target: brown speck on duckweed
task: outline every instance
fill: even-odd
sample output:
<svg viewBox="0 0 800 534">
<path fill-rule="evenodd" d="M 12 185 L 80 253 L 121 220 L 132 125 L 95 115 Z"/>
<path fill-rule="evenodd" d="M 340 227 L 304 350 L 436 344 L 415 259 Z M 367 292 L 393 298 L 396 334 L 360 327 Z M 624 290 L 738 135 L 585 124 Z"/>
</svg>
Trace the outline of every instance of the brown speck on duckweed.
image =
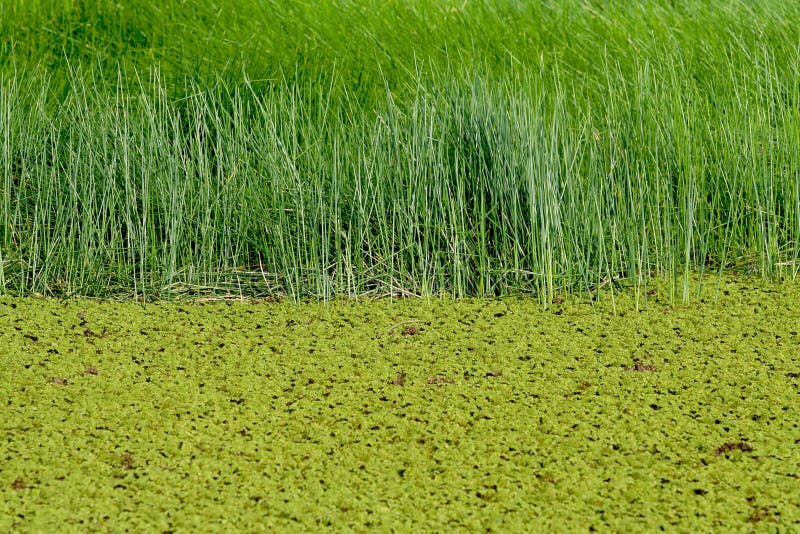
<svg viewBox="0 0 800 534">
<path fill-rule="evenodd" d="M 95 332 L 92 330 L 88 328 L 86 328 L 83 333 L 84 337 L 104 338 L 108 333 L 105 329 L 100 333 Z"/>
<path fill-rule="evenodd" d="M 132 454 L 128 452 L 126 452 L 121 456 L 122 466 L 125 469 L 132 469 L 134 464 L 134 458 Z"/>
<path fill-rule="evenodd" d="M 769 512 L 764 509 L 755 510 L 748 520 L 751 523 L 757 523 L 762 521 L 769 516 Z"/>
<path fill-rule="evenodd" d="M 12 485 L 11 485 L 14 490 L 19 491 L 26 489 L 26 485 L 23 479 L 20 477 L 13 481 Z"/>
<path fill-rule="evenodd" d="M 631 366 L 624 368 L 624 372 L 652 372 L 656 371 L 655 365 L 650 364 L 646 364 L 639 361 L 635 361 L 633 366 Z"/>
<path fill-rule="evenodd" d="M 493 372 L 488 372 L 486 373 L 486 377 L 499 377 L 503 375 L 504 374 L 500 371 L 497 371 Z"/>
<path fill-rule="evenodd" d="M 405 327 L 402 331 L 402 335 L 408 336 L 411 335 L 417 335 L 421 333 L 421 329 L 419 326 L 415 325 L 410 325 Z"/>
<path fill-rule="evenodd" d="M 91 375 L 97 375 L 99 374 L 99 370 L 95 367 L 94 366 L 90 366 L 85 369 L 85 373 Z"/>
<path fill-rule="evenodd" d="M 390 381 L 390 384 L 395 385 L 403 386 L 405 383 L 405 376 L 406 376 L 405 372 L 399 372 L 401 373 L 397 373 L 396 377 L 394 380 Z"/>
<path fill-rule="evenodd" d="M 751 452 L 753 449 L 753 447 L 746 443 L 742 442 L 727 442 L 717 448 L 714 452 L 714 456 L 718 456 L 732 451 L 737 450 L 744 452 Z"/>
<path fill-rule="evenodd" d="M 432 376 L 427 379 L 427 383 L 430 384 L 453 384 L 456 383 L 452 380 L 446 377 L 442 376 Z"/>
<path fill-rule="evenodd" d="M 64 386 L 68 385 L 68 383 L 67 379 L 59 377 L 54 377 L 50 379 L 52 383 L 58 385 L 64 385 Z"/>
<path fill-rule="evenodd" d="M 536 479 L 540 480 L 549 484 L 553 484 L 554 485 L 558 484 L 558 480 L 553 476 L 548 474 L 542 474 L 538 473 L 534 475 Z"/>
<path fill-rule="evenodd" d="M 557 296 L 552 298 L 552 304 L 560 304 L 564 302 L 566 300 L 562 297 Z"/>
</svg>

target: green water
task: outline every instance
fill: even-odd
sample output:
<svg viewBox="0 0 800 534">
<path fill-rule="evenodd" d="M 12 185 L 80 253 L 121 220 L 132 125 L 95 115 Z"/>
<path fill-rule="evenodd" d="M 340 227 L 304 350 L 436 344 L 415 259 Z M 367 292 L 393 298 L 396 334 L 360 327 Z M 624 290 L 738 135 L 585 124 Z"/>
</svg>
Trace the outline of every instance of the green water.
<svg viewBox="0 0 800 534">
<path fill-rule="evenodd" d="M 413 530 L 580 531 L 590 528 L 625 531 L 790 530 L 800 525 L 797 491 L 799 480 L 800 284 L 771 285 L 732 278 L 706 281 L 704 295 L 687 306 L 671 306 L 662 294 L 641 295 L 638 312 L 633 295 L 605 293 L 599 302 L 571 300 L 544 310 L 531 300 L 407 300 L 313 304 L 277 303 L 147 304 L 0 298 L 0 400 L 0 531 L 155 531 L 178 530 L 315 531 L 326 526 L 339 530 Z"/>
</svg>

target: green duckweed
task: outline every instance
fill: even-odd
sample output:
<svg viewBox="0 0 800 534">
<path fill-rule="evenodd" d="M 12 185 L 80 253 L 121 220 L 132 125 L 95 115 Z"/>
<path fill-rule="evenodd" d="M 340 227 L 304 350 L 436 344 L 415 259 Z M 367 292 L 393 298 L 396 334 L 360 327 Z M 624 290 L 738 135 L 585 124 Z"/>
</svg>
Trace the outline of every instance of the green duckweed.
<svg viewBox="0 0 800 534">
<path fill-rule="evenodd" d="M 0 299 L 0 399 L 0 531 L 216 531 L 419 530 L 574 531 L 590 529 L 624 531 L 790 530 L 800 524 L 797 492 L 800 469 L 798 399 L 800 380 L 800 284 L 772 285 L 728 278 L 712 284 L 693 305 L 673 306 L 656 292 L 639 300 L 624 291 L 596 302 L 567 299 L 546 309 L 527 299 L 347 301 L 326 304 L 257 302 L 190 304 Z"/>
</svg>

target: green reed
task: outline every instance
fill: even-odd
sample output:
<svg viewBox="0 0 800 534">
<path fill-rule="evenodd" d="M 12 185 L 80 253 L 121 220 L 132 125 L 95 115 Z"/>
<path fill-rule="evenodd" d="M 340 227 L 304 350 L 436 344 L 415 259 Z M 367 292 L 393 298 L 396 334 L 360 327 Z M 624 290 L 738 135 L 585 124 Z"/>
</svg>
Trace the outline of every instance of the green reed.
<svg viewBox="0 0 800 534">
<path fill-rule="evenodd" d="M 790 22 L 798 9 L 778 3 L 671 6 L 668 1 L 627 4 L 484 2 L 317 3 L 253 1 L 247 14 L 201 1 L 184 10 L 176 3 L 136 2 L 136 9 L 105 2 L 9 2 L 0 7 L 3 59 L 0 63 L 0 286 L 2 292 L 170 297 L 189 295 L 292 296 L 447 294 L 458 296 L 528 293 L 547 301 L 557 294 L 629 283 L 644 297 L 652 275 L 670 278 L 676 295 L 690 296 L 689 272 L 739 270 L 775 277 L 797 275 L 800 222 L 797 30 Z"/>
</svg>

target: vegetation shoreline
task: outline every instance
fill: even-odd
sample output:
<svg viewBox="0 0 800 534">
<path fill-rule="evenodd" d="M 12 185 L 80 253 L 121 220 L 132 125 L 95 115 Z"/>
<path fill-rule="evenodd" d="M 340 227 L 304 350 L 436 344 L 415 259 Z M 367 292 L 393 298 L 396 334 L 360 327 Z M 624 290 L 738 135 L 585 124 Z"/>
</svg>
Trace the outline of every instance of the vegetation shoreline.
<svg viewBox="0 0 800 534">
<path fill-rule="evenodd" d="M 775 279 L 797 276 L 800 235 L 800 157 L 799 84 L 797 6 L 775 1 L 713 5 L 651 1 L 632 9 L 627 2 L 474 2 L 322 3 L 253 1 L 237 10 L 201 0 L 188 9 L 180 2 L 58 2 L 13 0 L 0 7 L 0 134 L 0 291 L 8 294 L 173 296 L 191 288 L 252 296 L 331 297 L 393 292 L 460 297 L 532 293 L 545 303 L 561 292 L 584 292 L 624 272 L 633 285 L 646 287 L 650 272 L 677 280 L 691 272 L 744 270 Z"/>
</svg>

